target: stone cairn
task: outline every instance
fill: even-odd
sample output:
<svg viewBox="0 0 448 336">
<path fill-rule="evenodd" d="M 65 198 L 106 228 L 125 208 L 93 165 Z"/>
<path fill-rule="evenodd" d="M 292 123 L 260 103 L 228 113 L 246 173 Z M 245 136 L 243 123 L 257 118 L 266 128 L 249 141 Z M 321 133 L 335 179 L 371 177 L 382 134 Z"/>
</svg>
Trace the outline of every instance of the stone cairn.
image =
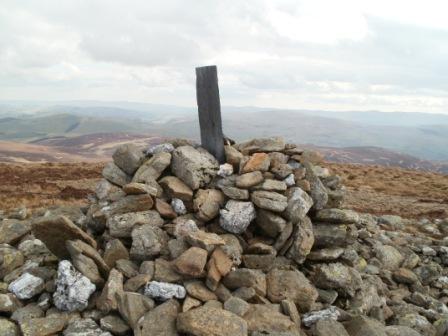
<svg viewBox="0 0 448 336">
<path fill-rule="evenodd" d="M 226 163 L 221 165 L 202 148 L 180 140 L 154 146 L 145 151 L 131 144 L 121 145 L 113 155 L 113 161 L 107 164 L 90 206 L 86 208 L 55 208 L 28 216 L 25 208 L 3 216 L 0 228 L 0 335 L 27 336 L 62 335 L 71 336 L 150 335 L 241 336 L 250 335 L 383 336 L 448 335 L 448 271 L 448 241 L 442 238 L 448 230 L 448 222 L 423 223 L 413 231 L 406 230 L 406 221 L 394 216 L 374 216 L 341 209 L 344 191 L 339 178 L 320 166 L 323 158 L 316 152 L 303 150 L 277 137 L 225 146 Z"/>
</svg>

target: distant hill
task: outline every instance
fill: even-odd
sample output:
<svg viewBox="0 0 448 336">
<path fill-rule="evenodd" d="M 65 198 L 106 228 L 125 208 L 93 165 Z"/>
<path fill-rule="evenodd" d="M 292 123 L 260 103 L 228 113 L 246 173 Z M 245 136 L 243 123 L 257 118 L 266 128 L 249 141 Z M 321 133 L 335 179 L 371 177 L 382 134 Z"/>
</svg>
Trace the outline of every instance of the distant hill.
<svg viewBox="0 0 448 336">
<path fill-rule="evenodd" d="M 379 147 L 403 155 L 407 155 L 424 160 L 448 162 L 448 115 L 419 113 L 388 113 L 372 111 L 360 112 L 343 112 L 271 109 L 255 107 L 222 107 L 224 130 L 225 135 L 240 141 L 250 138 L 281 135 L 291 142 L 334 148 L 360 147 L 364 149 L 372 147 Z M 34 142 L 42 139 L 62 137 L 70 138 L 99 133 L 118 133 L 141 134 L 153 136 L 182 137 L 199 140 L 197 113 L 194 108 L 142 103 L 122 102 L 75 101 L 69 102 L 0 102 L 0 141 L 25 142 Z"/>
</svg>

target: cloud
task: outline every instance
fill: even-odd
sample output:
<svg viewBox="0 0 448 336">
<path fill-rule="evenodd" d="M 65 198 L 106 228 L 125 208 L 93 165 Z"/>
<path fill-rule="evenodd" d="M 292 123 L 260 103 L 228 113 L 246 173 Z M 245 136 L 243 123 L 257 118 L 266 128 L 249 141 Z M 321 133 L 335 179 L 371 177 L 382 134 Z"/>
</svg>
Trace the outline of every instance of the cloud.
<svg viewBox="0 0 448 336">
<path fill-rule="evenodd" d="M 258 0 L 236 1 L 200 0 L 187 3 L 181 0 L 150 1 L 136 0 L 42 0 L 38 2 L 3 0 L 0 9 L 0 99 L 75 99 L 132 100 L 185 105 L 195 105 L 194 66 L 209 64 L 218 64 L 221 93 L 227 105 L 257 105 L 279 107 L 366 110 L 370 109 L 448 112 L 448 92 L 446 86 L 448 67 L 448 24 L 442 14 L 448 7 L 441 0 L 418 6 L 403 0 L 389 1 L 342 0 L 336 3 L 330 0 Z"/>
</svg>

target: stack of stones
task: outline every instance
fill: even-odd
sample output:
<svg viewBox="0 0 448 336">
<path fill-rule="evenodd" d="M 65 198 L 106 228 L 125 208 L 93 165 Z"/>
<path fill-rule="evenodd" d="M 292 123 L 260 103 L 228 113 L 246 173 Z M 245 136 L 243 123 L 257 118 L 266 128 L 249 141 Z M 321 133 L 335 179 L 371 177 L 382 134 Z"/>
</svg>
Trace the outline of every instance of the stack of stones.
<svg viewBox="0 0 448 336">
<path fill-rule="evenodd" d="M 57 335 L 73 336 L 148 335 L 243 336 L 248 335 L 383 336 L 448 335 L 448 275 L 444 267 L 448 262 L 448 242 L 435 232 L 431 238 L 397 229 L 402 220 L 392 216 L 377 217 L 341 209 L 344 191 L 340 179 L 321 166 L 323 157 L 312 151 L 304 151 L 280 138 L 268 138 L 225 146 L 226 163 L 221 165 L 204 149 L 181 140 L 154 146 L 145 151 L 131 144 L 121 145 L 113 155 L 113 161 L 107 164 L 90 206 L 83 210 L 54 209 L 28 216 L 15 215 L 3 220 L 0 229 L 0 313 L 0 334 L 32 336 Z"/>
</svg>

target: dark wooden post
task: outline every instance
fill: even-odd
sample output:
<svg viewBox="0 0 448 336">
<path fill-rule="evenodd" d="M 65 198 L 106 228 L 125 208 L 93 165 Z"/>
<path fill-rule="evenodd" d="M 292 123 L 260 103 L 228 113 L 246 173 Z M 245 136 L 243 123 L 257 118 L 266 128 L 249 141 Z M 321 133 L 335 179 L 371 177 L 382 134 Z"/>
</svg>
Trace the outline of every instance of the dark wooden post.
<svg viewBox="0 0 448 336">
<path fill-rule="evenodd" d="M 212 66 L 196 67 L 196 80 L 197 100 L 201 138 L 201 145 L 207 150 L 221 163 L 225 163 L 224 143 L 222 127 L 221 111 L 217 72 L 217 66 Z"/>
</svg>

